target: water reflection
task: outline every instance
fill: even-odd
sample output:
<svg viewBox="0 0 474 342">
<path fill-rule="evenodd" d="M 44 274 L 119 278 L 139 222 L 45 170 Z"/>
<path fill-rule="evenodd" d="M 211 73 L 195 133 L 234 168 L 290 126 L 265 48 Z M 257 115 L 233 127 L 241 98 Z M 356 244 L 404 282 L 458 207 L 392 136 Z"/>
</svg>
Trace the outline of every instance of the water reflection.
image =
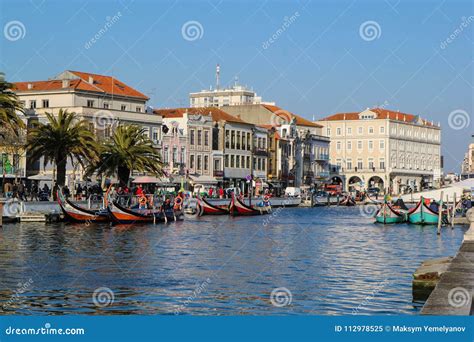
<svg viewBox="0 0 474 342">
<path fill-rule="evenodd" d="M 460 244 L 465 228 L 444 229 L 440 238 L 433 227 L 419 227 L 407 225 L 383 226 L 373 224 L 371 219 L 361 217 L 357 208 L 324 208 L 302 209 L 293 208 L 280 211 L 278 216 L 265 223 L 265 216 L 252 218 L 208 217 L 167 224 L 111 227 L 107 225 L 24 224 L 6 225 L 0 232 L 0 306 L 5 314 L 193 314 L 201 315 L 334 314 L 412 314 L 418 311 L 411 298 L 411 275 L 422 261 L 429 258 L 454 255 Z M 291 305 L 281 307 L 272 306 L 269 295 L 276 287 L 284 287 L 292 292 Z M 115 296 L 113 302 L 104 308 L 95 305 L 92 298 L 93 291 L 101 287 L 110 288 Z M 32 278 L 31 285 L 18 294 L 18 285 Z"/>
</svg>

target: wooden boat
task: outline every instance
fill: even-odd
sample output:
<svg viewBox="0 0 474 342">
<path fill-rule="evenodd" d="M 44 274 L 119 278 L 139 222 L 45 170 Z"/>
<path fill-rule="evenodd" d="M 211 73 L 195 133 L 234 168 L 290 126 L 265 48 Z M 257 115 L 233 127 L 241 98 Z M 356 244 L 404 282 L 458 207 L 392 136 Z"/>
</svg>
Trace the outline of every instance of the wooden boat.
<svg viewBox="0 0 474 342">
<path fill-rule="evenodd" d="M 109 204 L 108 209 L 111 218 L 114 223 L 119 224 L 144 223 L 158 223 L 171 221 L 182 220 L 183 218 L 183 211 L 176 211 L 172 209 L 167 210 L 155 209 L 136 209 L 126 208 L 122 206 L 115 201 L 114 201 Z"/>
<path fill-rule="evenodd" d="M 338 205 L 343 206 L 355 206 L 356 204 L 353 198 L 349 195 L 346 196 L 340 201 Z"/>
<path fill-rule="evenodd" d="M 65 216 L 69 221 L 87 223 L 85 222 L 94 223 L 109 222 L 109 217 L 108 212 L 106 208 L 98 209 L 87 209 L 77 205 L 67 199 L 62 193 L 62 191 L 58 190 L 57 195 L 57 200 L 59 205 Z"/>
<path fill-rule="evenodd" d="M 229 214 L 229 210 L 228 207 L 224 207 L 216 206 L 211 204 L 206 200 L 204 198 L 198 197 L 198 203 L 197 205 L 199 209 L 199 216 L 206 215 L 220 215 Z"/>
<path fill-rule="evenodd" d="M 384 202 L 381 207 L 376 213 L 375 216 L 376 222 L 386 224 L 401 223 L 406 221 L 407 220 L 406 213 L 403 212 L 395 209 L 392 205 L 387 202 Z"/>
<path fill-rule="evenodd" d="M 239 199 L 236 196 L 232 195 L 231 201 L 229 207 L 229 213 L 234 216 L 251 216 L 258 215 L 267 214 L 271 212 L 271 206 L 261 206 L 263 207 L 255 206 L 249 206 L 245 204 Z"/>
<path fill-rule="evenodd" d="M 408 219 L 410 223 L 423 225 L 426 224 L 438 224 L 439 217 L 439 213 L 430 208 L 426 203 L 424 198 L 422 196 L 420 200 L 415 207 L 408 212 Z"/>
</svg>

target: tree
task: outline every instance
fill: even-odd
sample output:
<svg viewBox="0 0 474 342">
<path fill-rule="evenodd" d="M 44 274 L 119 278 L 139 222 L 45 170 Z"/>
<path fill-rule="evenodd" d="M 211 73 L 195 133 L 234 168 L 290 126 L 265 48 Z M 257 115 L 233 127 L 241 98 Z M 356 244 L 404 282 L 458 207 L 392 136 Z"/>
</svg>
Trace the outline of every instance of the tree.
<svg viewBox="0 0 474 342">
<path fill-rule="evenodd" d="M 32 159 L 36 160 L 42 157 L 44 158 L 44 165 L 52 161 L 56 166 L 56 181 L 58 185 L 63 186 L 65 182 L 67 161 L 77 162 L 84 168 L 98 159 L 99 154 L 97 145 L 94 134 L 89 128 L 89 124 L 87 120 L 77 120 L 76 113 L 61 109 L 60 110 L 57 117 L 50 113 L 45 113 L 48 121 L 46 124 L 40 123 L 31 130 L 28 135 L 28 139 L 27 152 Z"/>
<path fill-rule="evenodd" d="M 150 139 L 144 135 L 145 130 L 135 125 L 129 125 L 125 126 L 118 126 L 111 138 L 104 143 L 102 147 L 99 160 L 88 169 L 89 176 L 95 172 L 100 175 L 111 176 L 117 176 L 121 185 L 128 185 L 129 179 L 132 171 L 143 172 L 147 172 L 159 176 L 163 175 L 163 165 L 160 155 Z"/>
<path fill-rule="evenodd" d="M 19 112 L 24 112 L 23 106 L 17 96 L 12 90 L 13 84 L 7 82 L 0 74 L 0 126 L 6 129 L 12 130 L 14 132 L 18 134 L 21 129 L 26 127 L 24 123 L 17 114 Z"/>
</svg>

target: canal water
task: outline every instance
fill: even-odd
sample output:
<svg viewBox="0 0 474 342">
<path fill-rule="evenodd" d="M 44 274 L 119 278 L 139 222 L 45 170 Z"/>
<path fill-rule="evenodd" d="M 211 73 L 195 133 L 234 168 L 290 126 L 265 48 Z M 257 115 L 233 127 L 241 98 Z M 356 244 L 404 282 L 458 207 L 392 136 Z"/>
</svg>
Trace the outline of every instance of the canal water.
<svg viewBox="0 0 474 342">
<path fill-rule="evenodd" d="M 2 314 L 163 314 L 224 315 L 295 315 L 376 314 L 418 314 L 421 305 L 412 302 L 411 284 L 413 272 L 425 259 L 455 255 L 467 227 L 443 228 L 441 236 L 436 236 L 436 228 L 405 225 L 386 226 L 374 224 L 373 219 L 362 215 L 359 207 L 289 208 L 276 210 L 273 215 L 250 217 L 209 216 L 161 225 L 120 226 L 73 224 L 45 224 L 39 223 L 7 224 L 0 228 L 0 307 Z"/>
</svg>

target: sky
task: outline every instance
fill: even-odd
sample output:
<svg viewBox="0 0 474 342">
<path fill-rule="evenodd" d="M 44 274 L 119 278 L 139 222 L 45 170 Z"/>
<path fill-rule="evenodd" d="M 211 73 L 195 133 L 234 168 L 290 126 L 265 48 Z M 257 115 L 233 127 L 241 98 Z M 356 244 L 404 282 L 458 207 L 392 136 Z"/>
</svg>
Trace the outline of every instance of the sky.
<svg viewBox="0 0 474 342">
<path fill-rule="evenodd" d="M 76 70 L 114 76 L 150 97 L 150 105 L 154 107 L 183 107 L 189 104 L 188 93 L 215 86 L 215 64 L 221 65 L 221 85 L 231 85 L 237 76 L 240 84 L 253 88 L 266 101 L 275 101 L 278 106 L 307 118 L 319 119 L 335 113 L 361 111 L 375 106 L 417 115 L 441 124 L 445 172 L 459 172 L 461 162 L 474 133 L 474 2 L 469 0 L 437 1 L 419 0 L 307 1 L 180 1 L 114 0 L 92 1 L 0 0 L 0 18 L 3 35 L 0 39 L 0 69 L 9 81 L 31 81 L 48 79 L 65 70 Z"/>
</svg>

